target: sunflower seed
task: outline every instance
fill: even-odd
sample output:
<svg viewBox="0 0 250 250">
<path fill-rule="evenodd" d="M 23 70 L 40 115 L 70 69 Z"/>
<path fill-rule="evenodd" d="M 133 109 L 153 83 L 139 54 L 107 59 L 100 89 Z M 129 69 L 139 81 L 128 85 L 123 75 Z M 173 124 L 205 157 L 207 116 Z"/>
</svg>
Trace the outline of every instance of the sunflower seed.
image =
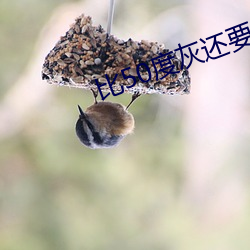
<svg viewBox="0 0 250 250">
<path fill-rule="evenodd" d="M 157 53 L 158 49 L 154 44 L 151 48 L 151 50 L 155 55 Z"/>
<path fill-rule="evenodd" d="M 75 25 L 75 30 L 78 35 L 80 33 L 80 29 L 79 25 Z"/>
<path fill-rule="evenodd" d="M 83 49 L 88 50 L 91 48 L 86 44 L 84 43 L 83 42 L 82 47 Z"/>
<path fill-rule="evenodd" d="M 137 76 L 137 72 L 135 68 L 130 68 L 129 70 L 129 74 L 133 76 Z"/>
<path fill-rule="evenodd" d="M 83 71 L 78 67 L 76 65 L 74 68 L 75 72 L 79 74 L 80 75 L 84 75 Z"/>
<path fill-rule="evenodd" d="M 69 64 L 76 61 L 74 60 L 76 59 L 70 58 L 66 58 L 62 61 L 64 61 L 64 63 Z"/>
<path fill-rule="evenodd" d="M 73 57 L 78 61 L 80 60 L 80 56 L 77 54 L 73 53 Z"/>
</svg>

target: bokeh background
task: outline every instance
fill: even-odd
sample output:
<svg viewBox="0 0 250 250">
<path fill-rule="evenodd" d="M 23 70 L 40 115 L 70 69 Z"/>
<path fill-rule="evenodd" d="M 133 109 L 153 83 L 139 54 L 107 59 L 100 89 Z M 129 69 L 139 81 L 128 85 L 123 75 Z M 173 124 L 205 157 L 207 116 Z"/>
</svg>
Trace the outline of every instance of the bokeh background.
<svg viewBox="0 0 250 250">
<path fill-rule="evenodd" d="M 232 45 L 225 48 L 232 52 L 228 56 L 202 64 L 196 61 L 191 65 L 192 89 L 191 94 L 186 96 L 171 96 L 149 95 L 139 98 L 130 110 L 136 119 L 135 133 L 124 140 L 117 149 L 91 150 L 82 146 L 75 135 L 74 128 L 78 115 L 76 104 L 86 107 L 93 103 L 92 93 L 83 90 L 49 85 L 41 80 L 41 69 L 44 58 L 60 36 L 64 34 L 76 17 L 82 13 L 92 16 L 94 23 L 106 26 L 109 0 L 72 1 L 68 0 L 1 0 L 0 7 L 0 250 L 107 250 L 113 249 L 126 250 L 223 250 L 250 250 L 250 83 L 249 79 L 250 47 L 246 47 L 234 54 Z M 116 0 L 113 34 L 123 39 L 132 38 L 138 40 L 145 39 L 164 43 L 167 48 L 176 49 L 179 42 L 184 45 L 223 31 L 222 42 L 229 43 L 225 29 L 249 20 L 250 0 L 171 0 L 167 1 L 161 0 Z M 127 104 L 131 97 L 125 94 L 118 97 L 110 97 L 108 100 Z"/>
</svg>

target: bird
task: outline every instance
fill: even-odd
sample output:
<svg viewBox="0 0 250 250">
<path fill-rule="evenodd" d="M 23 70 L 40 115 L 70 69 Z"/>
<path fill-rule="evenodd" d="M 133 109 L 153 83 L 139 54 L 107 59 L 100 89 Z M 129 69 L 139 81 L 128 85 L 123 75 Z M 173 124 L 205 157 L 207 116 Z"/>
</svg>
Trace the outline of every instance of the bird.
<svg viewBox="0 0 250 250">
<path fill-rule="evenodd" d="M 131 102 L 126 107 L 122 104 L 105 101 L 98 102 L 96 98 L 98 94 L 95 91 L 91 90 L 94 96 L 95 101 L 94 104 L 87 108 L 84 112 L 78 104 L 79 116 L 75 126 L 76 134 L 82 144 L 87 147 L 91 149 L 110 148 L 117 146 L 127 135 L 132 133 L 134 129 L 135 123 L 133 115 L 127 110 L 133 102 L 141 95 L 137 92 L 133 94 Z"/>
</svg>

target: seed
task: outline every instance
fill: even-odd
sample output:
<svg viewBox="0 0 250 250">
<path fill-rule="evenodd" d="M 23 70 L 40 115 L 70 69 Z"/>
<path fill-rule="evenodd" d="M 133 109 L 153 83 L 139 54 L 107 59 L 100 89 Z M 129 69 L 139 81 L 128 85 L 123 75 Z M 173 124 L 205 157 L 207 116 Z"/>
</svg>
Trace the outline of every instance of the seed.
<svg viewBox="0 0 250 250">
<path fill-rule="evenodd" d="M 101 77 L 101 75 L 95 74 L 93 74 L 92 77 L 92 79 L 97 79 Z"/>
<path fill-rule="evenodd" d="M 79 61 L 80 60 L 80 56 L 74 53 L 73 55 L 76 60 Z"/>
<path fill-rule="evenodd" d="M 61 66 L 66 66 L 67 65 L 62 59 L 58 59 L 60 60 L 57 60 L 57 63 Z"/>
<path fill-rule="evenodd" d="M 71 29 L 68 31 L 68 35 L 71 36 L 72 36 L 74 32 L 73 29 Z"/>
<path fill-rule="evenodd" d="M 91 79 L 91 75 L 93 74 L 93 71 L 91 70 L 87 70 L 87 68 L 84 72 L 86 73 L 84 74 L 89 74 L 90 76 Z"/>
<path fill-rule="evenodd" d="M 83 60 L 80 60 L 80 64 L 81 66 L 85 65 Z"/>
<path fill-rule="evenodd" d="M 127 48 L 125 51 L 126 53 L 130 53 L 132 51 L 131 48 Z"/>
<path fill-rule="evenodd" d="M 91 48 L 86 44 L 84 43 L 83 42 L 82 47 L 83 49 L 88 50 Z"/>
<path fill-rule="evenodd" d="M 105 42 L 106 38 L 107 38 L 107 34 L 105 33 L 104 33 L 99 36 L 101 40 L 101 43 Z"/>
<path fill-rule="evenodd" d="M 70 58 L 72 54 L 70 52 L 66 52 L 65 55 Z"/>
<path fill-rule="evenodd" d="M 87 23 L 87 21 L 86 17 L 83 17 L 81 20 L 80 25 L 83 26 Z"/>
<path fill-rule="evenodd" d="M 94 62 L 96 65 L 100 65 L 102 61 L 101 60 L 100 58 L 95 58 Z"/>
<path fill-rule="evenodd" d="M 92 79 L 92 76 L 88 74 L 83 75 L 86 77 L 84 78 L 88 78 L 86 79 L 90 80 Z"/>
<path fill-rule="evenodd" d="M 88 60 L 84 62 L 86 63 L 84 64 L 89 65 L 94 65 L 94 62 L 90 60 Z"/>
<path fill-rule="evenodd" d="M 130 59 L 130 56 L 127 54 L 123 54 L 122 57 L 126 60 Z"/>
<path fill-rule="evenodd" d="M 118 62 L 122 62 L 123 60 L 121 56 L 119 54 L 118 56 L 117 54 L 116 59 Z"/>
<path fill-rule="evenodd" d="M 85 33 L 88 27 L 87 25 L 86 25 L 82 27 L 81 32 L 83 35 Z"/>
<path fill-rule="evenodd" d="M 132 45 L 133 49 L 138 49 L 138 44 L 136 42 L 132 42 Z"/>
<path fill-rule="evenodd" d="M 81 49 L 72 48 L 72 52 L 73 52 L 79 55 L 84 55 L 85 53 L 86 52 L 79 50 Z"/>
<path fill-rule="evenodd" d="M 155 55 L 157 53 L 158 49 L 154 44 L 151 48 L 151 50 Z"/>
<path fill-rule="evenodd" d="M 135 83 L 134 82 L 134 80 L 130 78 L 128 78 L 127 81 L 131 84 Z"/>
<path fill-rule="evenodd" d="M 150 47 L 150 45 L 149 41 L 146 40 L 142 40 L 141 43 L 149 47 Z"/>
<path fill-rule="evenodd" d="M 63 60 L 65 62 L 63 63 L 69 64 L 76 61 L 74 60 L 76 59 L 71 58 L 67 58 Z"/>
<path fill-rule="evenodd" d="M 149 76 L 145 74 L 146 75 L 141 75 L 141 78 L 144 80 L 148 80 L 149 78 Z"/>
<path fill-rule="evenodd" d="M 94 34 L 92 29 L 89 29 L 88 34 L 90 38 L 94 38 Z"/>
<path fill-rule="evenodd" d="M 84 73 L 83 72 L 79 67 L 75 66 L 75 68 L 74 68 L 76 73 L 80 74 L 78 75 L 83 75 Z"/>
<path fill-rule="evenodd" d="M 90 40 L 90 45 L 91 43 L 92 47 L 97 48 L 97 45 L 96 40 L 97 39 L 93 38 Z"/>
<path fill-rule="evenodd" d="M 118 39 L 118 44 L 120 45 L 124 44 L 124 41 L 120 39 Z"/>
<path fill-rule="evenodd" d="M 106 78 L 101 77 L 100 79 L 99 77 L 99 82 L 104 83 L 108 82 L 107 81 Z"/>
<path fill-rule="evenodd" d="M 79 25 L 75 25 L 75 30 L 78 35 L 80 33 L 80 29 Z"/>
<path fill-rule="evenodd" d="M 68 44 L 70 42 L 67 40 L 61 43 L 60 44 L 61 48 L 62 47 Z"/>
<path fill-rule="evenodd" d="M 130 68 L 129 70 L 129 74 L 133 76 L 137 76 L 137 72 L 135 68 Z"/>
</svg>

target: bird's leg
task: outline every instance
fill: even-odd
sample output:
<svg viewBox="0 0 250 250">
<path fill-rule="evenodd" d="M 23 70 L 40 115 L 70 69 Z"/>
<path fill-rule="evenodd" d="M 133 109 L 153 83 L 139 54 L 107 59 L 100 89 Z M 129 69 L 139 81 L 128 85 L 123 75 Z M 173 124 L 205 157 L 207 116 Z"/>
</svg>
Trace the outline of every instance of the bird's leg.
<svg viewBox="0 0 250 250">
<path fill-rule="evenodd" d="M 93 104 L 97 104 L 98 103 L 97 99 L 98 95 L 98 91 L 96 91 L 91 88 L 92 94 L 93 94 L 95 103 Z"/>
<path fill-rule="evenodd" d="M 138 92 L 135 92 L 132 96 L 132 98 L 129 104 L 127 105 L 126 110 L 128 110 L 128 109 L 135 100 L 140 96 L 142 95 Z"/>
</svg>

